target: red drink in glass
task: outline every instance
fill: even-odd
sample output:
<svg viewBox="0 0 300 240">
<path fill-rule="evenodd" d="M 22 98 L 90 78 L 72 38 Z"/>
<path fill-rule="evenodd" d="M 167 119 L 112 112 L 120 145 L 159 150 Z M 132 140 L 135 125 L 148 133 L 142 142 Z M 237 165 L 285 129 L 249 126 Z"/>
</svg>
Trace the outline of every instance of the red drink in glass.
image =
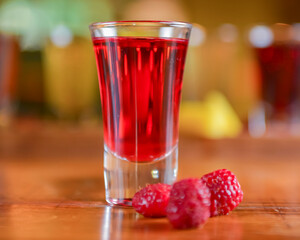
<svg viewBox="0 0 300 240">
<path fill-rule="evenodd" d="M 107 37 L 105 38 L 93 38 L 94 48 L 96 54 L 101 100 L 102 104 L 104 135 L 105 147 L 116 155 L 129 161 L 144 162 L 152 161 L 161 157 L 167 154 L 177 145 L 178 137 L 178 118 L 182 84 L 182 78 L 188 41 L 185 39 L 174 39 L 147 37 Z"/>
<path fill-rule="evenodd" d="M 121 21 L 117 22 L 93 23 L 90 27 L 96 58 L 102 107 L 104 138 L 104 156 L 103 160 L 106 200 L 111 204 L 130 206 L 133 195 L 140 189 L 150 184 L 159 183 L 171 184 L 176 180 L 178 169 L 178 119 L 181 94 L 183 71 L 188 42 L 192 26 L 190 23 L 161 21 Z"/>
</svg>

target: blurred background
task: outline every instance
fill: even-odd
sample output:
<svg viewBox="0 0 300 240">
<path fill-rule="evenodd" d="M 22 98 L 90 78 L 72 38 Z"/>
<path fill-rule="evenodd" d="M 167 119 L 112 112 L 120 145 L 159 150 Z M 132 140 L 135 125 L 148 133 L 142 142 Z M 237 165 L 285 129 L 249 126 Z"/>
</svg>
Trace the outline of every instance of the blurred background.
<svg viewBox="0 0 300 240">
<path fill-rule="evenodd" d="M 207 138 L 235 137 L 245 133 L 255 137 L 278 134 L 300 135 L 300 21 L 299 10 L 300 2 L 296 0 L 262 0 L 242 1 L 230 0 L 226 1 L 172 0 L 8 0 L 0 0 L 0 127 L 7 127 L 15 120 L 21 118 L 35 118 L 54 121 L 66 121 L 78 124 L 85 123 L 101 123 L 101 111 L 95 58 L 88 28 L 89 23 L 100 21 L 129 20 L 170 20 L 187 21 L 194 24 L 187 57 L 184 79 L 180 123 L 181 133 Z"/>
</svg>

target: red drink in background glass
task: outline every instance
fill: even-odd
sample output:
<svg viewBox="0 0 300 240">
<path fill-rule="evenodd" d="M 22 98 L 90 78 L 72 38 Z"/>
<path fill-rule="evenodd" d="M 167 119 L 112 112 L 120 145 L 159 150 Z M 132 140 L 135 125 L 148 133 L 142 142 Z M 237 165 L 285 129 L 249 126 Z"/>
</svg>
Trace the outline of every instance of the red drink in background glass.
<svg viewBox="0 0 300 240">
<path fill-rule="evenodd" d="M 182 84 L 182 78 L 188 41 L 187 39 L 183 39 L 147 37 L 103 37 L 101 38 L 93 38 L 94 47 L 98 70 L 99 83 L 102 107 L 105 147 L 114 154 L 129 161 L 142 162 L 147 162 L 152 161 L 164 156 L 169 152 L 177 145 L 178 137 L 178 118 Z"/>
<path fill-rule="evenodd" d="M 287 115 L 287 116 L 293 114 L 294 108 L 299 105 L 299 93 L 300 81 L 299 77 L 300 57 L 300 48 L 297 44 L 287 43 L 276 43 L 264 48 L 256 48 L 255 50 L 260 67 L 262 78 L 262 99 L 268 104 L 270 109 L 266 112 L 270 117 L 275 118 Z"/>
</svg>

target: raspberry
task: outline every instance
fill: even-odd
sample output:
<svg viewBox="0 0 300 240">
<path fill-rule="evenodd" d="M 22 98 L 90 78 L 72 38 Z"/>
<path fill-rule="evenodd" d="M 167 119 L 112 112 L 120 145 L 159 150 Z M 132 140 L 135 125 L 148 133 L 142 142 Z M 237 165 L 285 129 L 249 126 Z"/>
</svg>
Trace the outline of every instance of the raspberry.
<svg viewBox="0 0 300 240">
<path fill-rule="evenodd" d="M 176 228 L 182 229 L 198 227 L 200 224 L 204 224 L 209 217 L 210 213 L 209 209 L 210 203 L 210 191 L 200 179 L 191 178 L 179 181 L 174 184 L 171 190 L 169 201 L 167 208 L 167 217 L 172 225 Z"/>
<path fill-rule="evenodd" d="M 135 194 L 132 201 L 132 205 L 138 213 L 139 213 L 146 217 L 165 217 L 166 215 L 166 208 L 170 194 L 171 186 L 167 184 L 158 183 L 156 184 L 149 185 L 142 189 L 136 193 Z"/>
<path fill-rule="evenodd" d="M 230 171 L 226 169 L 222 169 L 206 174 L 201 178 L 206 185 L 210 189 L 211 195 L 210 217 L 221 215 L 226 215 L 237 206 L 242 201 L 243 197 L 243 193 L 240 185 L 235 175 Z"/>
</svg>

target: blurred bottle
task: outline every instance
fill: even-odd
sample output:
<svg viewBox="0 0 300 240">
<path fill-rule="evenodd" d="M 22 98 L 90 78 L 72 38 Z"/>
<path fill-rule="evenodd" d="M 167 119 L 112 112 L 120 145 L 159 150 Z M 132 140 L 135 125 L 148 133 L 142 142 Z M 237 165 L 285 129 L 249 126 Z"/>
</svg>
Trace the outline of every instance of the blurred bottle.
<svg viewBox="0 0 300 240">
<path fill-rule="evenodd" d="M 11 118 L 14 113 L 14 105 L 16 98 L 16 82 L 18 73 L 19 59 L 19 46 L 16 36 L 0 34 L 0 127 L 8 125 Z"/>
<path fill-rule="evenodd" d="M 19 114 L 24 115 L 39 115 L 43 114 L 44 110 L 44 84 L 43 73 L 42 58 L 42 54 L 40 50 L 23 50 L 20 54 L 20 71 L 17 84 L 17 92 L 18 110 Z"/>
<path fill-rule="evenodd" d="M 21 51 L 20 56 L 19 72 L 16 83 L 16 95 L 17 111 L 23 114 L 42 113 L 43 109 L 43 81 L 41 52 L 40 50 L 43 44 L 44 37 L 46 30 L 45 14 L 39 9 L 33 1 L 23 0 L 24 1 L 12 0 L 10 1 L 5 1 L 0 7 L 0 27 L 1 31 L 14 34 L 18 37 Z"/>
<path fill-rule="evenodd" d="M 83 37 L 73 36 L 73 35 L 70 29 L 63 25 L 58 25 L 52 32 L 49 40 L 45 47 L 44 52 L 45 89 L 46 104 L 52 115 L 61 119 L 71 119 L 76 120 L 87 117 L 87 118 L 92 117 L 96 110 L 95 110 L 97 87 L 96 68 L 94 60 L 94 55 L 90 40 Z"/>
</svg>

